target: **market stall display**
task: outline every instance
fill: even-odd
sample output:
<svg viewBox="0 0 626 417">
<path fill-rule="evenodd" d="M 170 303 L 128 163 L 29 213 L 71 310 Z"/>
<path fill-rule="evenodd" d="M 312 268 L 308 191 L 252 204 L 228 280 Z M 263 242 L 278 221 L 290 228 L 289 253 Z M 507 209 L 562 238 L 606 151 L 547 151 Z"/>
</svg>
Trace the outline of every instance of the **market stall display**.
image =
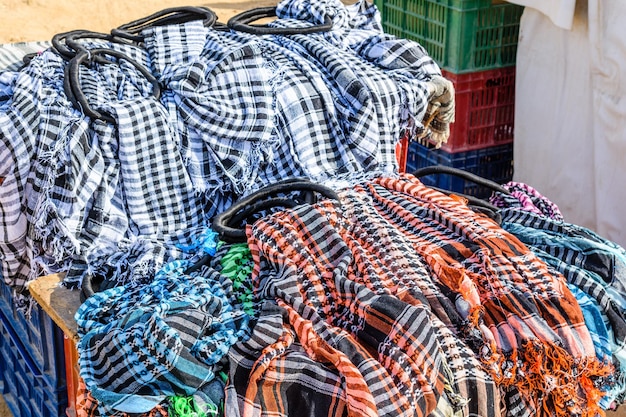
<svg viewBox="0 0 626 417">
<path fill-rule="evenodd" d="M 0 127 L 6 147 L 0 150 L 1 255 L 3 284 L 13 291 L 11 308 L 29 315 L 38 308 L 28 291 L 42 275 L 57 274 L 65 290 L 82 297 L 73 317 L 77 367 L 70 408 L 79 415 L 152 416 L 290 416 L 597 416 L 623 401 L 624 269 L 626 251 L 590 231 L 564 222 L 555 206 L 523 186 L 496 187 L 494 201 L 480 203 L 474 193 L 430 188 L 416 175 L 400 173 L 396 148 L 403 138 L 445 145 L 456 110 L 454 86 L 420 43 L 384 33 L 377 7 L 362 1 L 349 6 L 333 0 L 284 0 L 274 8 L 248 11 L 224 23 L 207 7 L 171 8 L 104 33 L 77 30 L 57 35 L 48 47 L 0 75 Z M 270 23 L 256 24 L 259 16 L 275 16 Z"/>
</svg>

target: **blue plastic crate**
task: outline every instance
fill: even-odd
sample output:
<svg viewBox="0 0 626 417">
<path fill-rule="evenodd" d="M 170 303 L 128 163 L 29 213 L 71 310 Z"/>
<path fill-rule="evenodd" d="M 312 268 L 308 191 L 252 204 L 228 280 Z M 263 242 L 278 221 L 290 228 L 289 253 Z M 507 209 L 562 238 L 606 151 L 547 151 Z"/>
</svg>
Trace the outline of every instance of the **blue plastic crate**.
<svg viewBox="0 0 626 417">
<path fill-rule="evenodd" d="M 12 305 L 11 301 L 12 299 L 12 295 L 11 288 L 7 285 L 4 282 L 0 273 L 0 311 L 4 312 L 6 316 L 12 309 Z"/>
<path fill-rule="evenodd" d="M 471 151 L 452 153 L 446 152 L 441 149 L 433 149 L 416 142 L 411 142 L 408 148 L 406 172 L 411 173 L 420 168 L 435 165 L 440 165 L 462 169 L 501 184 L 512 180 L 513 172 L 513 144 L 499 145 Z M 444 174 L 422 176 L 420 180 L 426 185 L 481 198 L 488 198 L 491 194 L 492 190 L 487 187 L 481 186 L 457 177 Z"/>
<path fill-rule="evenodd" d="M 0 310 L 0 379 L 2 379 L 1 392 L 14 417 L 59 417 L 64 415 L 67 404 L 67 392 L 65 386 L 52 385 L 28 354 L 25 348 L 11 327 L 9 319 Z"/>
<path fill-rule="evenodd" d="M 0 279 L 0 294 L 2 298 L 0 302 L 0 310 L 7 321 L 5 325 L 9 327 L 21 343 L 28 356 L 34 363 L 41 373 L 43 378 L 47 379 L 51 386 L 65 386 L 65 366 L 63 336 L 63 332 L 40 306 L 36 305 L 31 309 L 31 317 L 27 318 L 24 314 L 16 309 L 13 304 L 11 288 Z"/>
</svg>

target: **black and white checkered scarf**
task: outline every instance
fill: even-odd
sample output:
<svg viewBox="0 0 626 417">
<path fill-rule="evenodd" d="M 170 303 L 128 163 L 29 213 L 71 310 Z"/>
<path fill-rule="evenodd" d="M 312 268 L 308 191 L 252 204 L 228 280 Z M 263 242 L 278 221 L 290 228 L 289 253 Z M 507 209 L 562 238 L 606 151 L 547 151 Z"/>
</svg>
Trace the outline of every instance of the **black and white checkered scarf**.
<svg viewBox="0 0 626 417">
<path fill-rule="evenodd" d="M 278 5 L 276 25 L 295 26 L 319 22 L 329 15 L 335 24 L 330 32 L 310 35 L 262 36 L 208 28 L 197 22 L 147 28 L 142 34 L 146 39 L 139 47 L 98 40 L 84 41 L 85 48 L 104 47 L 120 50 L 150 70 L 161 84 L 163 95 L 154 98 L 151 85 L 137 69 L 123 60 L 80 67 L 80 86 L 91 108 L 110 115 L 114 123 L 91 119 L 71 104 L 63 88 L 65 61 L 51 49 L 40 54 L 1 87 L 0 130 L 5 146 L 0 151 L 0 249 L 3 279 L 21 292 L 32 278 L 50 272 L 67 272 L 65 284 L 76 288 L 87 273 L 120 282 L 148 280 L 163 263 L 182 255 L 176 246 L 189 243 L 215 213 L 227 207 L 235 199 L 280 179 L 297 176 L 342 186 L 379 174 L 392 175 L 398 170 L 394 146 L 403 135 L 441 134 L 453 116 L 452 85 L 441 77 L 438 67 L 419 44 L 383 34 L 376 9 L 364 2 L 347 7 L 335 0 L 285 0 Z"/>
</svg>

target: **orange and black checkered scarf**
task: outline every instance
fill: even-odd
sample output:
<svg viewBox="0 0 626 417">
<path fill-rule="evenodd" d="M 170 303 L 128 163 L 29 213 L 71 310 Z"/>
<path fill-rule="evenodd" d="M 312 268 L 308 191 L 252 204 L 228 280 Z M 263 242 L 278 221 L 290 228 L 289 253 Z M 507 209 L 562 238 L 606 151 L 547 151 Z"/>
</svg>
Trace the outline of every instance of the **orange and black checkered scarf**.
<svg viewBox="0 0 626 417">
<path fill-rule="evenodd" d="M 314 206 L 305 205 L 268 216 L 248 226 L 249 244 L 255 264 L 253 279 L 257 298 L 275 300 L 285 311 L 294 335 L 310 357 L 323 362 L 337 370 L 343 382 L 341 387 L 329 386 L 326 392 L 343 392 L 348 416 L 426 417 L 435 409 L 445 386 L 444 356 L 431 321 L 430 309 L 424 298 L 416 292 L 410 303 L 387 291 L 379 291 L 364 283 L 369 276 L 374 284 L 376 276 L 390 273 L 361 257 L 361 253 L 350 245 L 338 231 L 350 226 L 337 201 L 327 201 Z M 284 405 L 271 398 L 263 397 L 257 388 L 266 366 L 261 366 L 258 371 L 252 371 L 246 396 L 253 403 L 276 406 L 275 415 L 286 415 Z"/>
<path fill-rule="evenodd" d="M 521 242 L 487 217 L 473 212 L 464 202 L 426 187 L 409 174 L 398 179 L 382 178 L 358 188 L 390 225 L 403 233 L 412 243 L 413 249 L 423 257 L 441 284 L 454 294 L 457 310 L 463 312 L 465 323 L 461 331 L 480 330 L 483 341 L 477 354 L 503 388 L 515 386 L 526 402 L 537 408 L 540 415 L 576 415 L 591 416 L 601 413 L 597 403 L 602 394 L 593 383 L 594 377 L 605 375 L 612 370 L 596 360 L 592 341 L 576 299 L 567 287 L 565 278 L 551 270 Z"/>
<path fill-rule="evenodd" d="M 473 212 L 464 202 L 427 188 L 411 175 L 398 178 L 381 178 L 342 193 L 341 203 L 325 201 L 312 206 L 301 206 L 266 217 L 247 227 L 249 244 L 255 260 L 254 283 L 258 297 L 274 299 L 288 311 L 293 327 L 300 330 L 298 336 L 326 355 L 337 355 L 336 364 L 354 370 L 333 341 L 338 328 L 352 337 L 356 346 L 366 347 L 387 371 L 384 394 L 372 390 L 356 372 L 345 373 L 356 382 L 347 402 L 353 405 L 352 414 L 378 415 L 377 406 L 393 404 L 415 404 L 414 416 L 432 412 L 447 380 L 441 364 L 448 363 L 433 323 L 433 317 L 445 324 L 464 342 L 471 347 L 482 366 L 499 386 L 506 398 L 515 398 L 523 403 L 524 413 L 546 416 L 582 415 L 593 416 L 601 412 L 597 403 L 602 393 L 594 384 L 594 378 L 612 371 L 596 359 L 591 338 L 576 300 L 567 287 L 563 277 L 553 272 L 524 245 L 486 216 Z"/>
</svg>

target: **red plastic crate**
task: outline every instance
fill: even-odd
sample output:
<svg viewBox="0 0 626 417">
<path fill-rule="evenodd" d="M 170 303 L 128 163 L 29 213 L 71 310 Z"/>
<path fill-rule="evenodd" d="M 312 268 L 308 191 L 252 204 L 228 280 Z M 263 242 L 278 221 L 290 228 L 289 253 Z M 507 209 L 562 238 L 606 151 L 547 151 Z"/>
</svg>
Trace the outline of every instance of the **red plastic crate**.
<svg viewBox="0 0 626 417">
<path fill-rule="evenodd" d="M 455 89 L 455 121 L 451 126 L 450 136 L 447 142 L 440 147 L 445 151 L 452 153 L 476 150 L 493 146 L 513 143 L 514 136 L 515 67 L 508 67 L 491 70 L 462 74 L 456 74 L 442 70 L 443 76 L 453 82 Z"/>
<path fill-rule="evenodd" d="M 76 405 L 78 385 L 80 380 L 78 365 L 78 355 L 75 343 L 65 335 L 64 340 L 65 368 L 67 383 L 67 393 L 68 401 L 67 408 L 65 413 L 67 417 L 76 417 L 77 413 L 77 405 Z"/>
<path fill-rule="evenodd" d="M 409 140 L 408 135 L 404 135 L 400 141 L 396 145 L 395 152 L 396 150 L 396 158 L 398 162 L 399 167 L 398 172 L 403 173 L 406 169 L 408 149 L 409 147 Z"/>
</svg>

